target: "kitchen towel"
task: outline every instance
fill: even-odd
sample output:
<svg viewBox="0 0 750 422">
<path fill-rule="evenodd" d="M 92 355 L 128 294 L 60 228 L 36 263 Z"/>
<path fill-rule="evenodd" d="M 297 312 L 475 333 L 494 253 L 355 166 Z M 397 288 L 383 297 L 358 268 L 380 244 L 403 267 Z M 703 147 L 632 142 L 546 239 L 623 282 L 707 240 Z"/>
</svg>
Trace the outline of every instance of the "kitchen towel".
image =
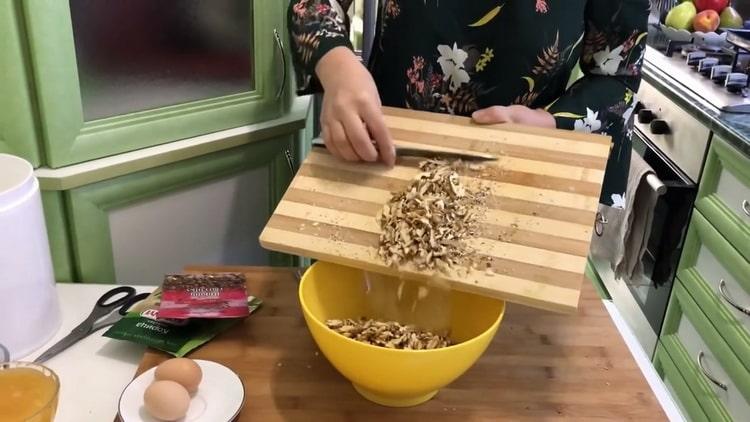
<svg viewBox="0 0 750 422">
<path fill-rule="evenodd" d="M 622 246 L 619 250 L 619 254 L 613 262 L 616 279 L 624 278 L 628 280 L 638 280 L 643 273 L 642 258 L 646 250 L 651 231 L 655 208 L 659 195 L 647 181 L 646 179 L 649 174 L 655 174 L 653 170 L 643 159 L 640 154 L 632 154 L 629 175 L 629 180 L 625 196 L 626 202 L 623 220 L 620 230 Z"/>
<path fill-rule="evenodd" d="M 638 280 L 643 271 L 641 259 L 646 249 L 658 195 L 648 183 L 646 179 L 649 174 L 654 174 L 653 170 L 643 159 L 640 155 L 634 152 L 632 156 L 627 189 L 622 198 L 613 198 L 614 206 L 600 205 L 597 217 L 596 229 L 591 244 L 591 257 L 609 262 L 617 279 Z"/>
</svg>

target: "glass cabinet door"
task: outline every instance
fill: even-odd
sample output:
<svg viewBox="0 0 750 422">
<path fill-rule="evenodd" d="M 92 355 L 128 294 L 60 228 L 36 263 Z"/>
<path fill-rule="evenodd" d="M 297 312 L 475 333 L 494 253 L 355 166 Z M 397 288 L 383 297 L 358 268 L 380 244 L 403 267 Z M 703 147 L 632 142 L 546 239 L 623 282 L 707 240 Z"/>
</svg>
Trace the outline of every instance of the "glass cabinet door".
<svg viewBox="0 0 750 422">
<path fill-rule="evenodd" d="M 28 0 L 23 2 L 47 165 L 54 168 L 229 128 L 268 120 L 279 116 L 288 104 L 284 93 L 288 72 L 284 49 L 285 34 L 284 19 L 286 3 L 272 0 L 131 0 L 120 2 L 93 0 Z"/>
<path fill-rule="evenodd" d="M 109 2 L 98 0 L 69 0 L 84 121 L 90 121 L 147 110 L 252 91 L 255 87 L 253 33 L 247 30 L 253 27 L 253 2 L 246 0 L 183 0 L 173 1 L 129 0 L 125 2 Z"/>
</svg>

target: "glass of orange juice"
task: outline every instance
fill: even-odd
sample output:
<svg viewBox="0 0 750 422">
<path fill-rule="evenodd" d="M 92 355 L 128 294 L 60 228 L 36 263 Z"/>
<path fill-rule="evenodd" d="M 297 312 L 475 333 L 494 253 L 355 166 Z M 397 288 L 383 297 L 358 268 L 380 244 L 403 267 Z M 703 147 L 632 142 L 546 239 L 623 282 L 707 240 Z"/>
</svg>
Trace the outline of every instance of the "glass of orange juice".
<svg viewBox="0 0 750 422">
<path fill-rule="evenodd" d="M 51 370 L 43 366 L 32 363 L 22 362 L 0 363 L 0 414 L 0 421 L 7 422 L 53 422 L 57 408 L 60 384 L 57 375 Z"/>
</svg>

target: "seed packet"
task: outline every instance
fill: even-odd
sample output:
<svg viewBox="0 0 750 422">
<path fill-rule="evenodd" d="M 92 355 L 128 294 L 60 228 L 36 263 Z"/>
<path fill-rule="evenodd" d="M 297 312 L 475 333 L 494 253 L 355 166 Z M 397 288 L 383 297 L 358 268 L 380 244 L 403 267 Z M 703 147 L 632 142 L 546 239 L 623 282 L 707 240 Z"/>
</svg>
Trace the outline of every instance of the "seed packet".
<svg viewBox="0 0 750 422">
<path fill-rule="evenodd" d="M 241 318 L 229 319 L 160 319 L 159 314 L 159 309 L 162 296 L 162 288 L 157 288 L 150 296 L 132 307 L 127 314 L 104 333 L 105 337 L 142 344 L 168 353 L 176 357 L 182 357 L 210 340 L 236 323 L 242 320 Z M 245 306 L 248 314 L 252 313 L 260 307 L 262 303 L 261 299 L 248 295 L 245 299 Z"/>
<path fill-rule="evenodd" d="M 243 317 L 248 315 L 246 284 L 246 280 L 243 274 L 237 273 L 211 273 L 207 274 L 172 274 L 165 277 L 162 287 L 163 294 L 158 314 L 159 318 L 179 319 L 196 318 L 234 318 Z"/>
</svg>

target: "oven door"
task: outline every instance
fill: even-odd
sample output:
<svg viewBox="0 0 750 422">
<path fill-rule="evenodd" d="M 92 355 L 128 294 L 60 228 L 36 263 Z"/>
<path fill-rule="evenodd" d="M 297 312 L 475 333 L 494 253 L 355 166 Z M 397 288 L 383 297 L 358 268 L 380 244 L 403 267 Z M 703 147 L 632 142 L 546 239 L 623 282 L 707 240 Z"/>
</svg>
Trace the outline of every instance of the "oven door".
<svg viewBox="0 0 750 422">
<path fill-rule="evenodd" d="M 635 128 L 632 137 L 634 154 L 640 155 L 652 168 L 657 176 L 666 187 L 665 193 L 659 197 L 655 209 L 653 222 L 646 251 L 642 259 L 644 274 L 635 279 L 616 279 L 612 267 L 612 263 L 602 259 L 592 258 L 595 267 L 618 309 L 634 331 L 645 351 L 649 354 L 653 354 L 667 307 L 697 189 L 696 185 L 641 132 Z"/>
</svg>

